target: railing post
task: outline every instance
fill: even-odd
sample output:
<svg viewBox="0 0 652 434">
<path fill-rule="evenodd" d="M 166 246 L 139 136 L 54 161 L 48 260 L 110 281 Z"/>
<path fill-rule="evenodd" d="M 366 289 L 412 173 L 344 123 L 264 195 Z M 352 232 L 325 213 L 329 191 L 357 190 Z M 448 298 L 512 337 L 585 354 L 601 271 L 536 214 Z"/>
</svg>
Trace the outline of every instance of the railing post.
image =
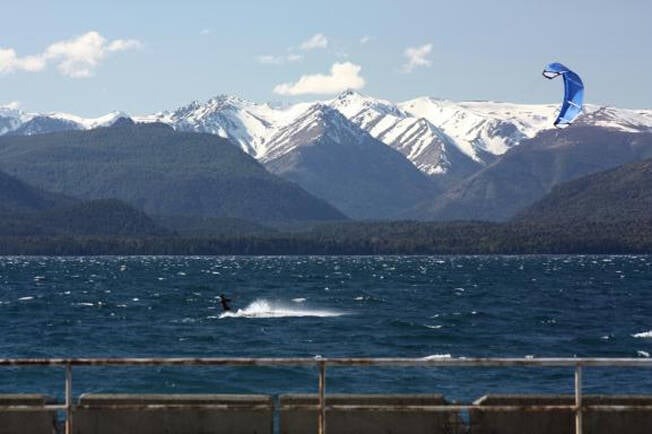
<svg viewBox="0 0 652 434">
<path fill-rule="evenodd" d="M 318 427 L 318 434 L 326 434 L 326 427 L 325 394 L 325 362 L 320 360 L 319 365 L 319 404 Z"/>
<path fill-rule="evenodd" d="M 578 363 L 575 368 L 575 430 L 576 434 L 582 434 L 583 431 L 582 424 L 582 367 L 580 363 Z"/>
<path fill-rule="evenodd" d="M 65 434 L 72 434 L 72 396 L 72 369 L 70 363 L 66 363 L 66 368 L 65 396 L 66 411 L 65 430 Z"/>
</svg>

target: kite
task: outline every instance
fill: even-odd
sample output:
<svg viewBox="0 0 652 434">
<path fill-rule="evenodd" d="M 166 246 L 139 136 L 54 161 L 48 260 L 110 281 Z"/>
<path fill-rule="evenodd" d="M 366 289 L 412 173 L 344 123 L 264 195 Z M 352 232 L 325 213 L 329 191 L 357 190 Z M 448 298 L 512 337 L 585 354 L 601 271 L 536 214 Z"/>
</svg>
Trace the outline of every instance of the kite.
<svg viewBox="0 0 652 434">
<path fill-rule="evenodd" d="M 563 101 L 558 115 L 554 122 L 554 127 L 563 128 L 569 126 L 582 112 L 582 107 L 584 96 L 584 85 L 579 75 L 560 63 L 550 63 L 543 69 L 543 76 L 549 79 L 553 79 L 561 75 L 563 77 L 565 94 Z"/>
</svg>

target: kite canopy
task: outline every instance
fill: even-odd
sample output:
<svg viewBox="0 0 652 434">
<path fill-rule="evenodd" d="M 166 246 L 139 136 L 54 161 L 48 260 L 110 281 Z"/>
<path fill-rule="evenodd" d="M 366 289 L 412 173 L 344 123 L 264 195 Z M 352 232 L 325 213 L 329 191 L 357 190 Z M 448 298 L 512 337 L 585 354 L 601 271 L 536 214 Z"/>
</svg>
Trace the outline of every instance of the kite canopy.
<svg viewBox="0 0 652 434">
<path fill-rule="evenodd" d="M 584 87 L 581 78 L 574 72 L 560 63 L 550 63 L 543 69 L 543 76 L 549 79 L 553 79 L 559 76 L 563 76 L 565 93 L 560 111 L 554 123 L 555 126 L 561 128 L 568 126 L 581 114 L 584 95 Z"/>
</svg>

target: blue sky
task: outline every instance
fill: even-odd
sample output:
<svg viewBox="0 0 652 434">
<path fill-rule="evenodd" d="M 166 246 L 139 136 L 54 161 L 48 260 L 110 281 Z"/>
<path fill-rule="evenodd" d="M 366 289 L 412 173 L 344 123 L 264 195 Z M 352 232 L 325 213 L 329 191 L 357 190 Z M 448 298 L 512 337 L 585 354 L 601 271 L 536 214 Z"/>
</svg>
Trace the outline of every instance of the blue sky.
<svg viewBox="0 0 652 434">
<path fill-rule="evenodd" d="M 491 100 L 530 103 L 558 102 L 562 85 L 544 80 L 539 73 L 546 62 L 561 61 L 580 73 L 586 83 L 586 102 L 636 108 L 652 108 L 652 88 L 649 77 L 652 70 L 652 25 L 652 3 L 648 0 L 625 0 L 621 2 L 500 0 L 492 1 L 340 1 L 138 1 L 21 1 L 3 4 L 3 25 L 0 31 L 0 105 L 16 101 L 27 111 L 65 111 L 92 117 L 116 109 L 135 114 L 155 112 L 219 94 L 235 94 L 251 100 L 288 102 L 326 98 L 343 86 L 354 87 L 366 94 L 398 101 L 426 95 L 457 100 Z"/>
</svg>

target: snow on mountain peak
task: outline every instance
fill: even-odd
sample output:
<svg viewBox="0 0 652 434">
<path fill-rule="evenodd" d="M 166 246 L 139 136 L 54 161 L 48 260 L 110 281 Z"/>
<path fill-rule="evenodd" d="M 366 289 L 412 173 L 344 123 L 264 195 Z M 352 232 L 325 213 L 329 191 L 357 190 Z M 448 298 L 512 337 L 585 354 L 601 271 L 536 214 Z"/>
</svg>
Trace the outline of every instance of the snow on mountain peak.
<svg viewBox="0 0 652 434">
<path fill-rule="evenodd" d="M 584 114 L 578 119 L 577 123 L 585 125 L 595 125 L 607 128 L 617 129 L 626 132 L 643 132 L 652 130 L 652 110 L 642 110 L 622 109 L 606 106 L 597 106 L 589 105 L 584 107 Z"/>
<path fill-rule="evenodd" d="M 0 106 L 0 135 L 7 133 L 16 129 L 23 123 L 29 120 L 30 116 L 27 115 L 20 110 L 20 104 L 13 102 Z"/>
<path fill-rule="evenodd" d="M 349 119 L 355 117 L 365 111 L 371 110 L 378 113 L 385 114 L 391 114 L 395 116 L 403 116 L 404 114 L 391 102 L 387 100 L 370 97 L 353 90 L 346 90 L 330 101 L 327 104 L 340 112 Z"/>
<path fill-rule="evenodd" d="M 20 104 L 17 102 L 12 102 L 2 105 L 0 105 L 0 116 L 11 117 L 19 117 L 23 113 L 20 109 Z"/>
<path fill-rule="evenodd" d="M 217 95 L 204 102 L 194 101 L 175 110 L 131 118 L 137 122 L 164 122 L 179 130 L 212 133 L 231 140 L 258 160 L 265 161 L 322 136 L 339 143 L 361 143 L 367 134 L 400 152 L 424 173 L 432 175 L 448 174 L 460 167 L 473 167 L 486 164 L 518 144 L 525 138 L 531 138 L 541 131 L 551 128 L 559 104 L 529 105 L 487 101 L 458 102 L 430 97 L 422 97 L 396 104 L 387 100 L 371 97 L 352 90 L 346 90 L 330 100 L 321 102 L 306 102 L 287 105 L 259 104 L 236 96 Z M 95 118 L 85 118 L 64 113 L 36 114 L 23 112 L 14 104 L 0 106 L 0 134 L 22 130 L 21 134 L 48 132 L 54 128 L 87 129 L 110 125 L 119 118 L 129 116 L 122 112 L 114 112 Z M 583 115 L 578 119 L 578 123 L 635 132 L 652 130 L 652 110 L 632 110 L 585 105 Z"/>
<path fill-rule="evenodd" d="M 449 166 L 445 154 L 446 143 L 451 144 L 450 140 L 435 126 L 428 122 L 425 118 L 412 116 L 401 109 L 390 101 L 365 96 L 353 91 L 347 91 L 330 101 L 329 105 L 339 111 L 350 120 L 375 138 L 405 155 L 415 166 L 425 173 L 431 175 L 446 173 Z"/>
<path fill-rule="evenodd" d="M 423 97 L 404 102 L 398 105 L 403 110 L 413 116 L 424 117 L 439 128 L 448 136 L 454 139 L 459 149 L 475 161 L 482 161 L 482 154 L 501 155 L 527 137 L 532 137 L 541 130 L 552 127 L 550 120 L 553 116 L 556 106 L 550 105 L 522 105 L 487 101 L 457 102 L 429 97 Z"/>
<path fill-rule="evenodd" d="M 310 105 L 290 123 L 280 128 L 269 140 L 267 151 L 260 160 L 264 162 L 271 161 L 300 146 L 312 144 L 321 138 L 325 138 L 339 144 L 356 145 L 370 138 L 367 132 L 363 131 L 338 111 L 326 104 L 318 102 Z"/>
<path fill-rule="evenodd" d="M 251 106 L 257 105 L 256 103 L 252 102 L 240 97 L 221 94 L 211 98 L 204 104 L 208 109 L 213 110 L 222 110 L 227 109 L 236 110 Z"/>
<path fill-rule="evenodd" d="M 79 129 L 91 129 L 101 127 L 110 126 L 116 121 L 121 118 L 131 118 L 127 113 L 120 111 L 113 111 L 105 115 L 94 118 L 86 118 L 66 113 L 57 113 L 55 112 L 44 115 L 49 118 L 54 119 L 71 122 L 72 123 L 78 125 Z"/>
<path fill-rule="evenodd" d="M 316 103 L 308 109 L 302 118 L 306 122 L 321 129 L 321 134 L 325 135 L 334 141 L 342 144 L 347 142 L 358 143 L 362 141 L 368 134 L 359 128 L 348 119 L 342 113 L 326 104 L 320 103 Z"/>
</svg>

